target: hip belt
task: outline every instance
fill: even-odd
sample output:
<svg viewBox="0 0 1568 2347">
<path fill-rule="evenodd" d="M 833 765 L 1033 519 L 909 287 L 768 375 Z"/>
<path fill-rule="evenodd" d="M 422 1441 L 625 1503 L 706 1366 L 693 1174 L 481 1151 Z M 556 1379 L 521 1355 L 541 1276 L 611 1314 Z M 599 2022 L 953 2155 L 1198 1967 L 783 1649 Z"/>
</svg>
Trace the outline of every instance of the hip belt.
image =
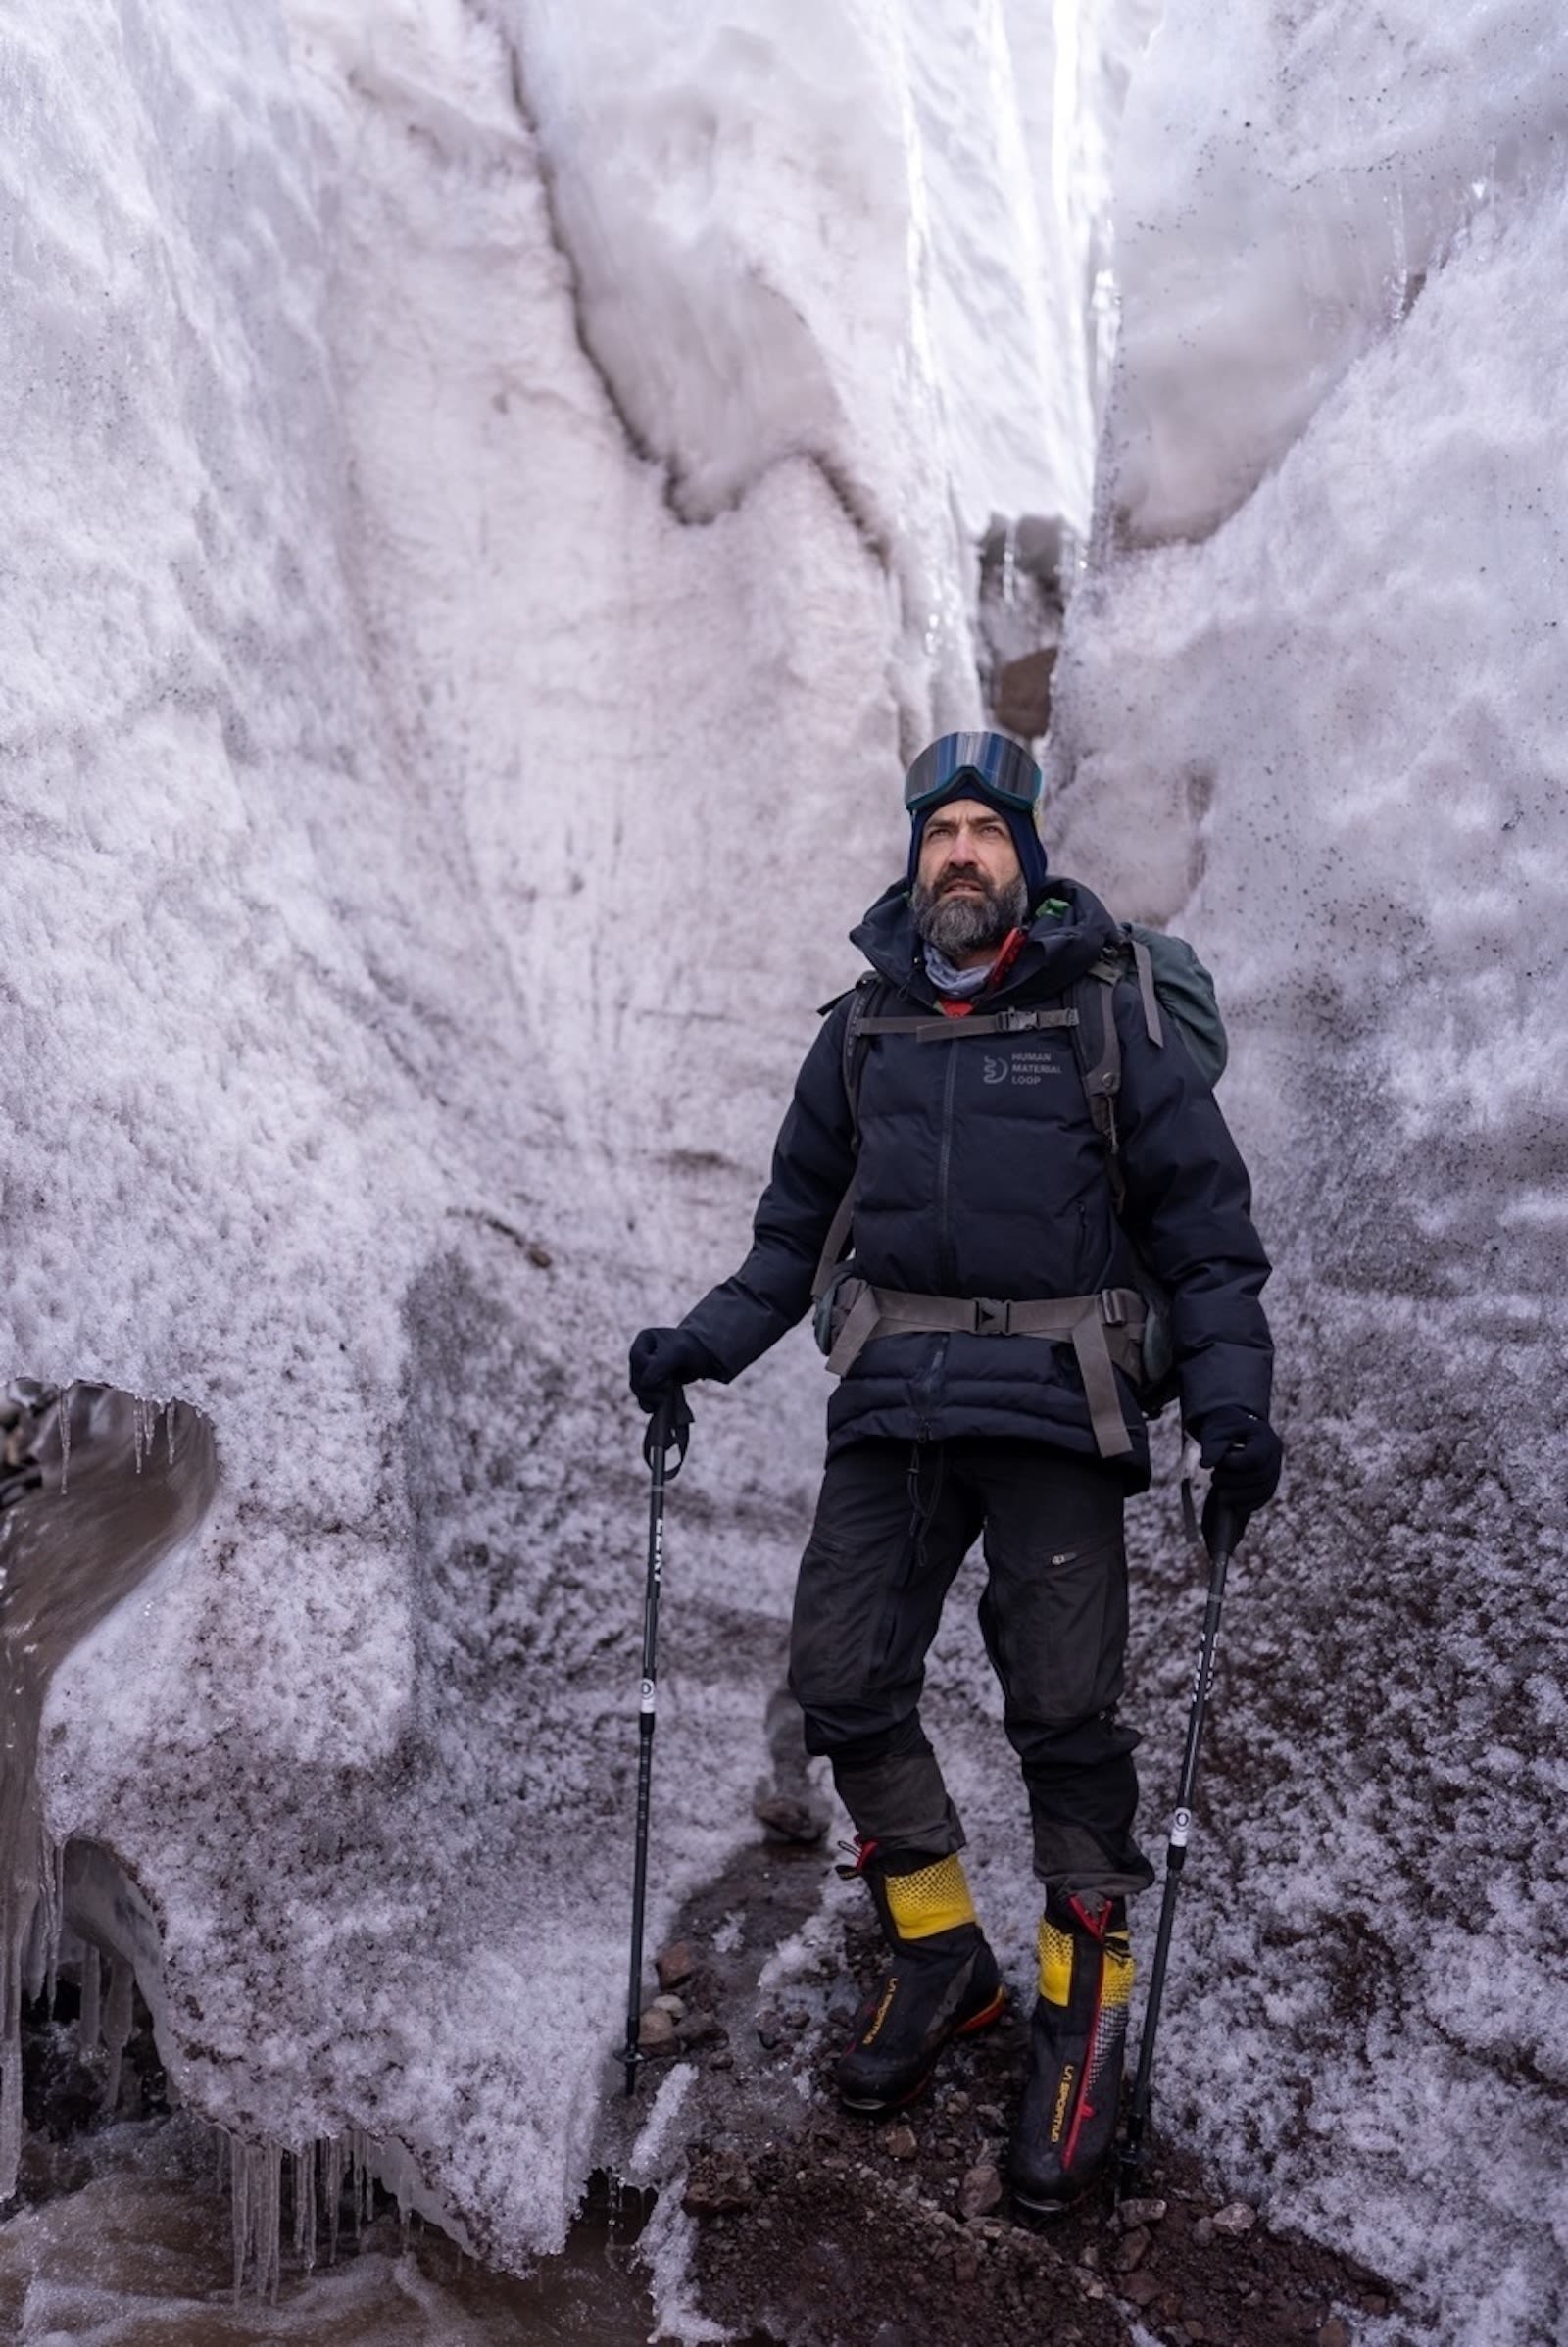
<svg viewBox="0 0 1568 2347">
<path fill-rule="evenodd" d="M 1088 1296 L 1036 1300 L 974 1299 L 910 1294 L 877 1287 L 849 1275 L 835 1284 L 825 1334 L 828 1371 L 841 1377 L 848 1373 L 865 1345 L 876 1338 L 896 1334 L 942 1333 L 996 1337 L 1033 1337 L 1071 1345 L 1082 1379 L 1097 1445 L 1102 1458 L 1124 1456 L 1132 1451 L 1113 1367 L 1120 1367 L 1136 1386 L 1144 1373 L 1144 1336 L 1149 1304 L 1136 1290 L 1109 1289 Z"/>
</svg>

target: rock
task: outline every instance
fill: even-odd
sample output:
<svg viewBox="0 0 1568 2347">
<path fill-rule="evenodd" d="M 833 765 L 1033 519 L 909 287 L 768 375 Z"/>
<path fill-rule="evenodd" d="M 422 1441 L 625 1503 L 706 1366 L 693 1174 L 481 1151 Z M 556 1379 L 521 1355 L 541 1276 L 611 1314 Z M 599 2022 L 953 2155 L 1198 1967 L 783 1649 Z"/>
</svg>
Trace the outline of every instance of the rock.
<svg viewBox="0 0 1568 2347">
<path fill-rule="evenodd" d="M 758 2021 L 757 2028 L 757 2035 L 763 2048 L 770 2051 L 778 2047 L 782 2037 L 782 2029 L 776 2016 L 767 2016 Z"/>
<path fill-rule="evenodd" d="M 971 2097 L 962 2089 L 952 2089 L 945 2097 L 946 2108 L 953 2117 L 957 2118 L 967 2116 L 971 2108 Z"/>
<path fill-rule="evenodd" d="M 755 2186 L 749 2171 L 737 2154 L 715 2153 L 700 2157 L 694 2162 L 689 2175 L 682 2204 L 687 2212 L 696 2215 L 711 2215 L 738 2212 L 750 2206 L 754 2196 Z"/>
<path fill-rule="evenodd" d="M 913 2129 L 906 2123 L 901 2123 L 889 2128 L 883 2138 L 883 2148 L 889 2157 L 902 2161 L 913 2160 L 917 2156 L 918 2144 Z"/>
<path fill-rule="evenodd" d="M 1119 2203 L 1116 2213 L 1123 2229 L 1128 2231 L 1160 2222 L 1167 2214 L 1167 2203 L 1161 2198 L 1131 2198 Z"/>
<path fill-rule="evenodd" d="M 655 1997 L 650 2009 L 667 2014 L 672 2020 L 679 2021 L 686 2015 L 687 2007 L 685 2000 L 671 1993 L 663 1993 Z"/>
<path fill-rule="evenodd" d="M 1200 2248 L 1206 2248 L 1212 2245 L 1215 2235 L 1213 2221 L 1205 2215 L 1198 2219 L 1193 2225 L 1191 2237 L 1195 2245 Z"/>
<path fill-rule="evenodd" d="M 677 2038 L 682 2050 L 689 2050 L 723 2040 L 725 2034 L 722 2025 L 712 2013 L 698 2010 L 677 2021 Z"/>
<path fill-rule="evenodd" d="M 993 683 L 993 708 L 998 724 L 1006 730 L 1032 740 L 1046 733 L 1051 717 L 1053 677 L 1057 656 L 1055 647 L 1047 647 L 1028 654 L 1004 665 L 996 674 Z"/>
<path fill-rule="evenodd" d="M 1146 2269 L 1130 2275 L 1121 2286 L 1121 2296 L 1137 2307 L 1149 2307 L 1158 2295 L 1161 2287 L 1159 2276 Z"/>
<path fill-rule="evenodd" d="M 1101 2260 L 1101 2252 L 1098 2244 L 1092 2242 L 1085 2245 L 1078 2254 L 1078 2264 L 1087 2271 L 1094 2272 L 1098 2270 Z"/>
<path fill-rule="evenodd" d="M 972 2284 L 979 2274 L 979 2253 L 972 2247 L 957 2249 L 955 2255 L 954 2266 L 955 2281 L 959 2284 Z"/>
<path fill-rule="evenodd" d="M 1317 2332 L 1317 2347 L 1351 2347 L 1352 2335 L 1349 2325 L 1341 2316 L 1333 2315 L 1325 2322 Z"/>
<path fill-rule="evenodd" d="M 981 2124 L 1001 2130 L 1004 2125 L 1004 2115 L 1001 2107 L 993 2103 L 976 2105 L 975 2117 Z"/>
<path fill-rule="evenodd" d="M 688 1980 L 695 1969 L 695 1954 L 691 1943 L 683 1940 L 671 1944 L 661 1951 L 656 1960 L 657 1974 L 662 1990 L 672 1990 Z"/>
<path fill-rule="evenodd" d="M 827 1830 L 827 1819 L 803 1799 L 781 1794 L 759 1797 L 753 1804 L 753 1814 L 771 1837 L 798 1844 L 811 1844 L 821 1840 Z"/>
<path fill-rule="evenodd" d="M 677 2043 L 675 2022 L 667 2012 L 650 2008 L 641 2015 L 638 2040 L 640 2052 L 651 2058 L 659 2058 L 674 2053 Z"/>
<path fill-rule="evenodd" d="M 550 1250 L 537 1241 L 528 1242 L 525 1250 L 527 1259 L 534 1267 L 544 1269 L 553 1268 L 554 1258 Z"/>
<path fill-rule="evenodd" d="M 1217 2211 L 1210 2222 L 1214 2232 L 1238 2239 L 1250 2232 L 1257 2223 L 1257 2211 L 1246 2202 L 1236 2201 Z"/>
<path fill-rule="evenodd" d="M 957 2213 L 970 2221 L 977 2216 L 992 2216 L 990 2212 L 1003 2206 L 1003 2176 L 989 2159 L 976 2159 L 957 2188 Z"/>
<path fill-rule="evenodd" d="M 1147 2228 L 1139 2227 L 1126 2233 L 1117 2246 L 1114 2258 L 1115 2269 L 1121 2273 L 1130 2274 L 1141 2264 L 1147 2255 L 1152 2242 L 1152 2234 Z"/>
</svg>

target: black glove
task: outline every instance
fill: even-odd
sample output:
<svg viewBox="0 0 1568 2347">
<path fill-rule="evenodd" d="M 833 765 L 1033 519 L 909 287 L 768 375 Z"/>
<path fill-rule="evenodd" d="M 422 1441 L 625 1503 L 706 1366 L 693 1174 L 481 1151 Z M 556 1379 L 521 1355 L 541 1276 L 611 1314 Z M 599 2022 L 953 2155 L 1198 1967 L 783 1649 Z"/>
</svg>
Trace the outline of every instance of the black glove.
<svg viewBox="0 0 1568 2347">
<path fill-rule="evenodd" d="M 1283 1443 L 1266 1420 L 1240 1406 L 1224 1405 L 1207 1414 L 1199 1432 L 1201 1464 L 1213 1472 L 1203 1508 L 1202 1529 L 1205 1541 L 1212 1548 L 1219 1514 L 1230 1517 L 1233 1539 L 1239 1540 L 1250 1514 L 1274 1498 L 1283 1465 Z"/>
<path fill-rule="evenodd" d="M 689 1330 L 679 1327 L 644 1329 L 633 1341 L 630 1350 L 629 1378 L 632 1393 L 643 1409 L 651 1414 L 669 1393 L 695 1380 L 718 1375 L 717 1367 L 707 1347 Z"/>
</svg>

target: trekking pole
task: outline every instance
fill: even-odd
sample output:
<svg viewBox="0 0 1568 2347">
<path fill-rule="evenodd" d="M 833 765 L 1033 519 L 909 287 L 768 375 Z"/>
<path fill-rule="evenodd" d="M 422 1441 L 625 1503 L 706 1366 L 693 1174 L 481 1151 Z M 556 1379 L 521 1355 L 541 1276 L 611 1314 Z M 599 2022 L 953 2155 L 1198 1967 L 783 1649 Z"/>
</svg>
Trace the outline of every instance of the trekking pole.
<svg viewBox="0 0 1568 2347">
<path fill-rule="evenodd" d="M 665 1487 L 678 1473 L 686 1455 L 692 1417 L 681 1387 L 674 1387 L 657 1405 L 643 1439 L 643 1455 L 651 1471 L 649 1549 L 645 1601 L 639 1713 L 639 1767 L 636 1812 L 634 1877 L 626 2040 L 623 2055 L 628 2098 L 634 2094 L 640 2052 L 641 1988 L 651 1796 L 651 1774 L 656 1706 L 658 1614 L 662 1581 Z M 670 1450 L 675 1452 L 674 1465 L 668 1464 Z"/>
<path fill-rule="evenodd" d="M 1216 1507 L 1208 1549 L 1210 1572 L 1200 1654 L 1192 1696 L 1177 1799 L 1170 1826 L 1161 1906 L 1126 2136 L 1119 2158 L 1117 2197 L 1126 2197 L 1136 2189 L 1143 2158 L 1143 2141 L 1150 2104 L 1151 2078 L 1177 1903 L 1192 1821 L 1192 1809 L 1206 1704 L 1212 1678 L 1225 1584 L 1231 1555 L 1246 1527 L 1246 1514 Z M 1183 1483 L 1183 1506 L 1191 1537 L 1200 1538 L 1189 1476 Z"/>
</svg>

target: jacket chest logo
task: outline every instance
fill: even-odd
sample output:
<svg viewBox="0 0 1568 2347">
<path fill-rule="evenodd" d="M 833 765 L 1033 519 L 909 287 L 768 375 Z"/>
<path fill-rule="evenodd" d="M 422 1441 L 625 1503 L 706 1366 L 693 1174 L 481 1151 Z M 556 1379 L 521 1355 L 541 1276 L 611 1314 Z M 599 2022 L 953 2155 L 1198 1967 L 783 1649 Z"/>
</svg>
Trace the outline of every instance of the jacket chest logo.
<svg viewBox="0 0 1568 2347">
<path fill-rule="evenodd" d="M 1005 1056 L 987 1054 L 984 1059 L 983 1082 L 989 1086 L 1010 1083 L 1020 1087 L 1033 1087 L 1061 1073 L 1059 1063 L 1049 1051 L 1020 1049 Z"/>
</svg>

